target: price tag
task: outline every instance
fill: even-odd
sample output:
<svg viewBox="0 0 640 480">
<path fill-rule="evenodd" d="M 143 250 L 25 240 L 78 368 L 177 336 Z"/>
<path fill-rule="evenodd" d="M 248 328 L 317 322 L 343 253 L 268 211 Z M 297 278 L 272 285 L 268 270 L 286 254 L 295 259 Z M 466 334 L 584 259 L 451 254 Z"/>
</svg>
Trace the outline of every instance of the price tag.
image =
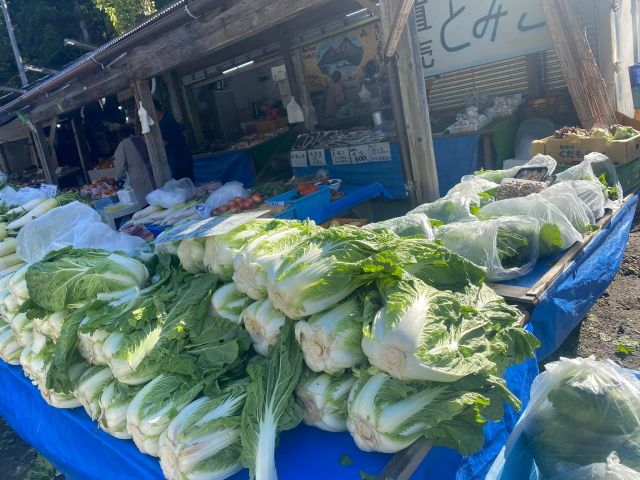
<svg viewBox="0 0 640 480">
<path fill-rule="evenodd" d="M 211 210 L 203 203 L 201 203 L 193 207 L 196 213 L 202 218 L 210 218 L 211 214 Z"/>
<path fill-rule="evenodd" d="M 313 150 L 309 150 L 307 151 L 309 166 L 315 166 L 317 167 L 326 166 L 325 153 L 323 149 L 315 149 Z"/>
<path fill-rule="evenodd" d="M 46 184 L 41 184 L 40 186 L 40 190 L 44 192 L 46 194 L 47 198 L 53 198 L 56 196 L 58 187 L 56 185 Z"/>
<path fill-rule="evenodd" d="M 389 143 L 377 143 L 369 145 L 370 157 L 371 161 L 378 162 L 388 162 L 392 161 L 391 149 Z"/>
<path fill-rule="evenodd" d="M 360 146 L 349 147 L 349 152 L 352 164 L 356 164 L 369 163 L 371 162 L 369 149 L 368 145 L 362 145 Z"/>
<path fill-rule="evenodd" d="M 307 151 L 291 151 L 291 166 L 294 168 L 303 168 L 308 166 L 307 161 Z"/>
<path fill-rule="evenodd" d="M 331 151 L 333 165 L 347 165 L 351 164 L 351 160 L 349 152 L 349 148 L 345 147 L 338 148 L 332 148 Z"/>
</svg>

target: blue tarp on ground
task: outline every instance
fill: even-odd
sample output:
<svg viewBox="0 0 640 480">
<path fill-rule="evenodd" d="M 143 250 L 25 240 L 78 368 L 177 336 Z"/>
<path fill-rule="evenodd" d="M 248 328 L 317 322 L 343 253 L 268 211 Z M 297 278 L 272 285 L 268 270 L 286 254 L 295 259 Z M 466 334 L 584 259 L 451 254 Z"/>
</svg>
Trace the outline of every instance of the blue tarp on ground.
<svg viewBox="0 0 640 480">
<path fill-rule="evenodd" d="M 246 188 L 252 188 L 255 184 L 255 174 L 252 159 L 248 151 L 244 150 L 240 150 L 203 156 L 194 157 L 194 175 L 197 186 L 212 181 L 218 180 L 224 183 L 231 181 L 237 181 L 243 183 Z"/>
</svg>

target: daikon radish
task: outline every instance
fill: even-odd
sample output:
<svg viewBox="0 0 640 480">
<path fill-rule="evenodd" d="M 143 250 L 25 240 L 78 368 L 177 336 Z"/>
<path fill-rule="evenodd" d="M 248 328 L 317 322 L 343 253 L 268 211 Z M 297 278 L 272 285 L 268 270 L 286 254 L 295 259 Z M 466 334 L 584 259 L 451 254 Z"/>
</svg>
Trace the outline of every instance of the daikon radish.
<svg viewBox="0 0 640 480">
<path fill-rule="evenodd" d="M 37 198 L 28 202 L 22 206 L 13 209 L 8 211 L 6 215 L 8 216 L 13 215 L 21 215 L 34 209 L 38 206 L 46 201 L 48 199 L 43 197 L 44 198 Z"/>
</svg>

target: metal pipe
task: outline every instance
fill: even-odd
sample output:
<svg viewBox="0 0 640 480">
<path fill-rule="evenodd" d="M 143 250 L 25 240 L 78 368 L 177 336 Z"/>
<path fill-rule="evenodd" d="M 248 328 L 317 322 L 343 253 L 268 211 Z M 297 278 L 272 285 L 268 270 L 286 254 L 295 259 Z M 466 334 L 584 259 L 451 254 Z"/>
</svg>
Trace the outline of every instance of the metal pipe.
<svg viewBox="0 0 640 480">
<path fill-rule="evenodd" d="M 193 16 L 200 16 L 213 7 L 224 3 L 224 0 L 184 0 L 173 5 L 164 11 L 159 13 L 159 18 L 153 17 L 124 35 L 113 40 L 104 45 L 92 54 L 88 54 L 74 67 L 52 78 L 4 106 L 0 107 L 0 111 L 14 111 L 38 95 L 66 83 L 76 75 L 100 68 L 99 65 L 107 63 L 109 58 L 114 58 L 141 43 L 147 38 L 161 35 L 182 23 L 193 21 Z M 188 6 L 188 11 L 183 7 Z"/>
<path fill-rule="evenodd" d="M 0 5 L 3 11 L 4 18 L 10 41 L 16 62 L 20 78 L 21 78 L 22 86 L 26 87 L 29 83 L 24 67 L 19 49 L 17 43 L 7 5 L 6 0 L 2 0 Z"/>
</svg>

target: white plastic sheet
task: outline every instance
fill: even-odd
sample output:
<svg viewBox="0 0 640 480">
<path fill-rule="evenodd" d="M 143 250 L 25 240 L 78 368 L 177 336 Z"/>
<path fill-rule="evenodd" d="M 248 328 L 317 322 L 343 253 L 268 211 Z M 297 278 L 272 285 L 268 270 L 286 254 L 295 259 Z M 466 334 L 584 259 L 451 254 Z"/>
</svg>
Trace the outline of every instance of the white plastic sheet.
<svg viewBox="0 0 640 480">
<path fill-rule="evenodd" d="M 178 180 L 171 179 L 161 188 L 150 192 L 146 197 L 148 204 L 154 206 L 158 206 L 167 209 L 183 204 L 194 198 L 194 190 L 195 188 L 191 180 L 187 178 L 182 179 Z"/>
<path fill-rule="evenodd" d="M 0 190 L 0 202 L 13 206 L 21 206 L 37 198 L 46 198 L 46 193 L 40 190 L 26 187 L 16 191 L 12 187 L 8 186 Z"/>
<path fill-rule="evenodd" d="M 225 184 L 216 191 L 212 193 L 206 201 L 205 204 L 211 211 L 223 206 L 230 200 L 237 197 L 245 198 L 249 196 L 249 191 L 245 190 L 242 183 L 236 181 L 232 181 Z"/>
<path fill-rule="evenodd" d="M 109 251 L 122 251 L 131 256 L 137 256 L 149 250 L 149 245 L 143 239 L 125 234 L 116 232 L 102 222 L 99 214 L 91 208 L 78 202 L 74 202 L 52 210 L 41 217 L 31 221 L 20 230 L 17 239 L 17 253 L 20 258 L 27 263 L 33 263 L 41 260 L 50 252 L 70 246 L 74 248 L 94 248 Z"/>
</svg>

